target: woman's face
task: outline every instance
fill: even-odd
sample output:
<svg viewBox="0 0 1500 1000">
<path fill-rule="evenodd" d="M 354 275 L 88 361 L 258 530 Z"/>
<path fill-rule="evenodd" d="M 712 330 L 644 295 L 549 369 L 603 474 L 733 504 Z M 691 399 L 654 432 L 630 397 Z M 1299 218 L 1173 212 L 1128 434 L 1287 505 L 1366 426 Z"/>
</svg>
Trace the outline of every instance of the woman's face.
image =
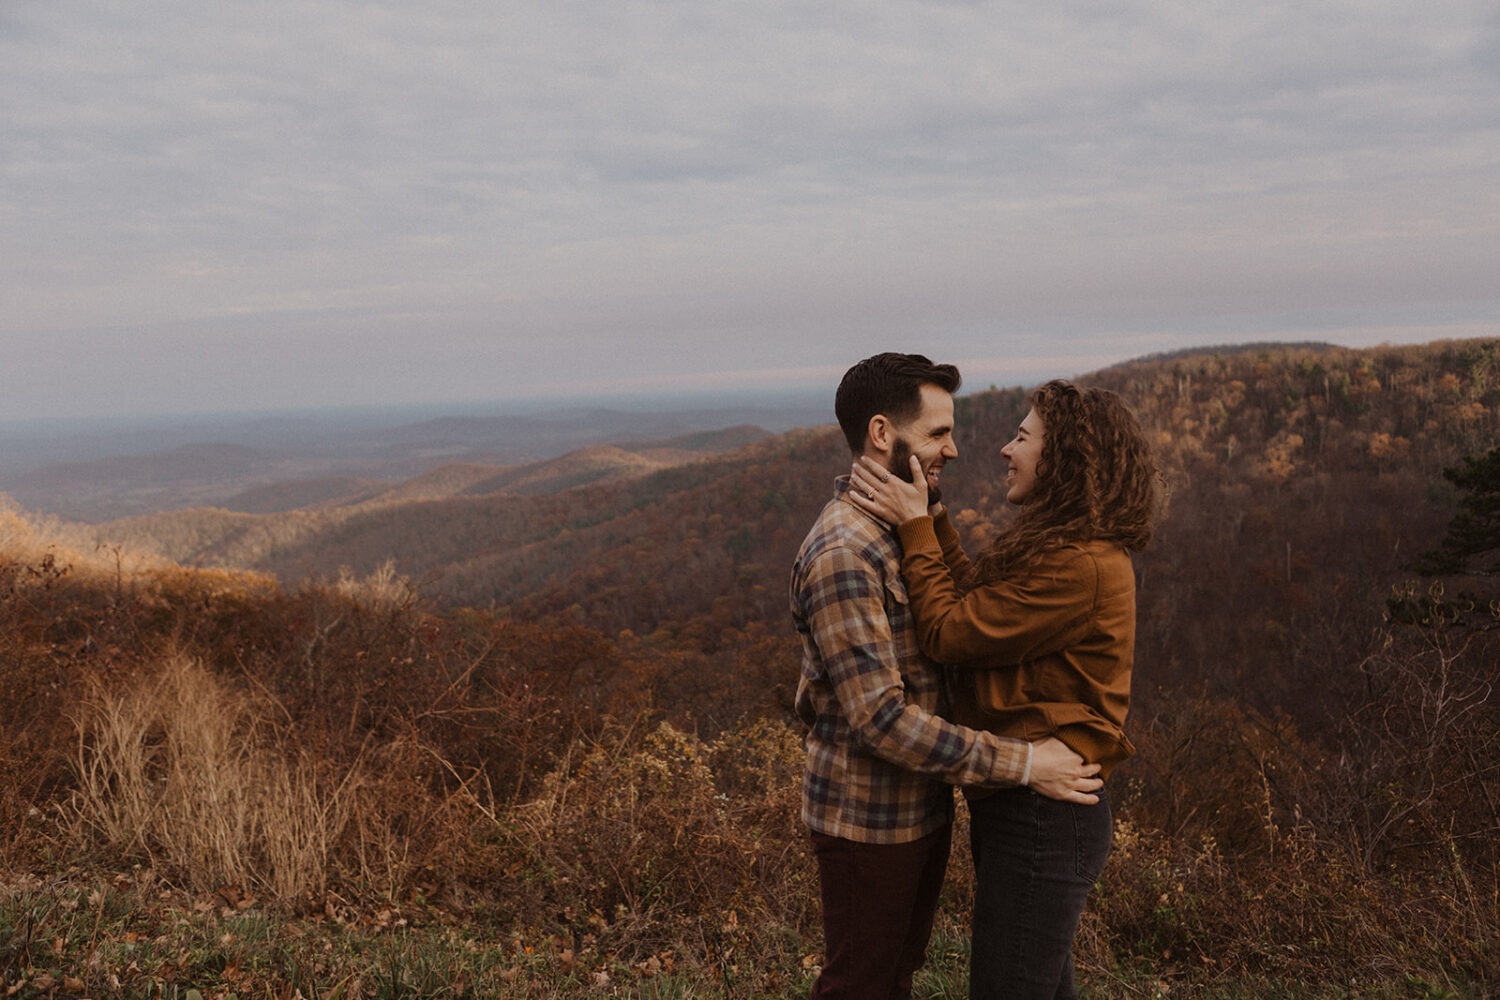
<svg viewBox="0 0 1500 1000">
<path fill-rule="evenodd" d="M 1001 449 L 1001 455 L 1010 463 L 1006 477 L 1007 501 L 1014 504 L 1024 504 L 1034 492 L 1036 484 L 1037 466 L 1041 458 L 1045 432 L 1044 423 L 1033 408 L 1020 425 L 1015 437 Z"/>
</svg>

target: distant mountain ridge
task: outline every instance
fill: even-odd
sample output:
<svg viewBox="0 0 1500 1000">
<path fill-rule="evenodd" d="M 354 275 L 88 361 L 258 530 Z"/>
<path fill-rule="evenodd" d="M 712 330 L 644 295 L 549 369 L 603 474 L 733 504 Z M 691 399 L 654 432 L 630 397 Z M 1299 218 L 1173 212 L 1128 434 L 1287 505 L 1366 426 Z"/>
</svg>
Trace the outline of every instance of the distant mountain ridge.
<svg viewBox="0 0 1500 1000">
<path fill-rule="evenodd" d="M 20 474 L 5 484 L 5 490 L 26 507 L 83 519 L 117 510 L 170 508 L 211 503 L 243 481 L 276 477 L 284 464 L 271 452 L 245 445 L 214 442 L 183 445 L 164 452 L 133 456 L 120 456 L 46 466 Z"/>
<path fill-rule="evenodd" d="M 464 462 L 445 464 L 401 482 L 338 477 L 280 482 L 246 490 L 215 505 L 229 511 L 247 513 L 285 513 L 304 508 L 324 508 L 434 500 L 452 496 L 493 494 L 544 495 L 603 480 L 638 475 L 770 437 L 770 432 L 751 426 L 737 426 L 721 430 L 697 432 L 659 442 L 633 441 L 617 445 L 590 445 L 544 461 L 508 466 Z"/>
<path fill-rule="evenodd" d="M 1325 697 L 1328 664 L 1358 663 L 1383 621 L 1388 597 L 1412 581 L 1417 556 L 1438 544 L 1456 504 L 1443 470 L 1500 442 L 1500 338 L 1361 350 L 1292 346 L 1180 355 L 1113 366 L 1077 381 L 1118 391 L 1139 417 L 1173 490 L 1172 508 L 1150 547 L 1138 555 L 1137 701 L 1148 716 L 1155 691 L 1169 688 L 1230 692 L 1258 710 L 1315 710 Z M 787 616 L 787 571 L 798 543 L 850 459 L 838 429 L 820 425 L 644 470 L 635 461 L 652 450 L 588 449 L 501 483 L 483 463 L 455 463 L 357 498 L 337 498 L 283 513 L 253 514 L 210 508 L 165 512 L 90 526 L 74 549 L 156 555 L 190 566 L 254 570 L 298 587 L 308 580 L 376 579 L 393 568 L 437 608 L 466 608 L 500 628 L 512 622 L 562 634 L 579 627 L 618 643 L 623 655 L 652 658 L 672 697 L 704 717 L 757 697 L 786 707 L 796 669 Z M 1011 387 L 959 397 L 956 409 L 960 458 L 944 475 L 947 503 L 971 553 L 984 545 L 1013 513 L 1004 500 L 1002 446 L 1026 412 L 1026 390 Z M 582 485 L 571 484 L 610 465 L 620 472 Z M 523 493 L 549 479 L 560 491 Z"/>
<path fill-rule="evenodd" d="M 635 480 L 677 466 L 698 463 L 775 438 L 759 427 L 737 426 L 716 431 L 696 432 L 659 442 L 633 441 L 621 446 L 590 446 L 550 460 L 511 467 L 466 463 L 447 464 L 397 484 L 346 479 L 296 480 L 255 488 L 214 506 L 163 511 L 100 523 L 90 529 L 97 538 L 186 564 L 247 567 L 258 562 L 261 548 L 302 543 L 396 511 L 428 510 L 445 501 L 511 504 L 522 498 L 546 498 L 587 485 Z"/>
<path fill-rule="evenodd" d="M 451 466 L 362 499 L 248 519 L 221 511 L 186 511 L 100 525 L 99 538 L 140 545 L 186 562 L 263 569 L 293 581 L 303 574 L 334 576 L 343 566 L 364 574 L 391 558 L 404 573 L 432 580 L 431 592 L 445 602 L 515 605 L 534 615 L 555 613 L 590 595 L 581 613 L 602 628 L 651 628 L 720 592 L 669 570 L 670 562 L 698 563 L 708 579 L 744 578 L 747 616 L 764 593 L 773 606 L 797 538 L 848 461 L 840 435 L 831 429 L 796 431 L 652 469 L 639 459 L 651 451 L 592 449 L 538 465 L 486 474 L 482 465 Z M 1319 526 L 1310 516 L 1326 510 L 1330 529 L 1297 542 L 1291 551 L 1313 552 L 1357 520 L 1331 499 L 1348 493 L 1350 510 L 1386 493 L 1405 523 L 1368 522 L 1347 541 L 1362 553 L 1388 543 L 1406 552 L 1437 522 L 1431 496 L 1444 464 L 1500 440 L 1500 340 L 1365 350 L 1292 346 L 1188 354 L 1118 365 L 1079 380 L 1116 389 L 1135 407 L 1179 488 L 1168 529 L 1223 517 L 1229 526 L 1275 517 L 1275 532 L 1297 537 Z M 1010 388 L 959 398 L 960 459 L 946 479 L 962 525 L 980 538 L 1006 518 L 998 450 L 1024 412 L 1024 392 Z M 1303 506 L 1283 517 L 1274 511 L 1295 496 Z"/>
<path fill-rule="evenodd" d="M 34 436 L 19 440 L 0 433 L 0 490 L 27 509 L 75 520 L 98 522 L 177 509 L 209 506 L 269 514 L 322 504 L 360 501 L 446 465 L 487 465 L 499 476 L 506 470 L 546 461 L 583 448 L 609 444 L 631 454 L 659 446 L 696 452 L 746 440 L 744 428 L 791 428 L 798 418 L 826 419 L 819 408 L 740 405 L 716 409 L 641 411 L 581 407 L 539 414 L 436 417 L 393 426 L 351 423 L 348 417 L 263 419 L 212 425 L 205 429 L 222 437 L 171 445 L 160 450 L 106 453 L 80 460 L 46 462 L 44 443 Z M 693 443 L 683 436 L 731 433 L 725 444 Z M 558 485 L 547 485 L 545 475 L 527 488 L 538 492 L 560 487 L 567 477 L 559 474 Z M 78 451 L 78 442 L 59 439 L 61 452 Z M 122 439 L 132 444 L 151 439 L 145 431 Z M 160 430 L 156 436 L 169 439 L 183 433 Z"/>
</svg>

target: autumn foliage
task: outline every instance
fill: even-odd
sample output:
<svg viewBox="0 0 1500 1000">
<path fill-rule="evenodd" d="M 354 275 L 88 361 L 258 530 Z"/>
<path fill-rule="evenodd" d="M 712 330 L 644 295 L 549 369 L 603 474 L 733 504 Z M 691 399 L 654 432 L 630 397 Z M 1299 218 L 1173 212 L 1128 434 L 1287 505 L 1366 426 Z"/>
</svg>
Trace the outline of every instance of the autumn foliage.
<svg viewBox="0 0 1500 1000">
<path fill-rule="evenodd" d="M 9 511 L 0 516 L 0 861 L 8 871 L 99 870 L 191 898 L 245 902 L 287 920 L 462 922 L 517 945 L 468 977 L 515 987 L 541 960 L 570 983 L 693 969 L 727 995 L 794 995 L 817 960 L 815 883 L 796 816 L 800 747 L 787 710 L 799 666 L 784 595 L 792 551 L 848 460 L 836 430 L 815 428 L 637 478 L 538 497 L 487 495 L 271 516 L 198 512 L 102 527 L 110 544 Z M 1174 487 L 1169 519 L 1139 563 L 1140 605 L 1133 733 L 1140 752 L 1116 776 L 1117 847 L 1080 932 L 1082 973 L 1105 996 L 1121 983 L 1311 982 L 1360 993 L 1362 985 L 1405 983 L 1477 996 L 1500 985 L 1497 879 L 1500 629 L 1492 577 L 1418 572 L 1461 506 L 1453 468 L 1469 469 L 1500 440 L 1500 341 L 1361 350 L 1273 346 L 1144 359 L 1084 379 L 1122 392 L 1150 432 Z M 999 447 L 1023 414 L 1022 390 L 990 390 L 959 401 L 961 462 L 944 480 L 960 528 L 976 546 L 1005 523 Z M 37 962 L 17 906 L 0 903 L 0 970 L 12 984 Z M 970 876 L 961 856 L 953 868 L 943 925 L 961 934 Z M 81 957 L 73 976 L 103 996 L 114 988 Z M 9 901 L 44 891 L 12 879 Z M 288 996 L 303 980 L 257 981 Z"/>
</svg>

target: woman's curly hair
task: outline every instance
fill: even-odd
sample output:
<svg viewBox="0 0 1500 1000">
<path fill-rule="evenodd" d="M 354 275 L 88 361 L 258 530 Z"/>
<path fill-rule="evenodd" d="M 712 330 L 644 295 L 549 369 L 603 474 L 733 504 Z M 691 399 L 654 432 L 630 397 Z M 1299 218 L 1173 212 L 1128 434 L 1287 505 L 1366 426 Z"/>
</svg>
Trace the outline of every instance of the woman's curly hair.
<svg viewBox="0 0 1500 1000">
<path fill-rule="evenodd" d="M 1033 390 L 1029 401 L 1043 424 L 1043 444 L 1034 487 L 1012 524 L 979 556 L 974 565 L 974 582 L 992 582 L 1025 570 L 1042 551 L 1068 543 L 1099 539 L 1111 541 L 1132 552 L 1145 548 L 1165 505 L 1167 490 L 1138 421 L 1115 392 L 1098 388 L 1081 389 L 1067 380 L 1053 380 Z"/>
</svg>

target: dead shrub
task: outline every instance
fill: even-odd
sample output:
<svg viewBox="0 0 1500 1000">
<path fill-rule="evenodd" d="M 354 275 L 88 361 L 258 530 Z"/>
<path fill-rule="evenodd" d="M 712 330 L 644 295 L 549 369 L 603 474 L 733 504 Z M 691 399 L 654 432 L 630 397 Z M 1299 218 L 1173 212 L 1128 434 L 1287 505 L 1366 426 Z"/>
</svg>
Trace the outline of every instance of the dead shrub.
<svg viewBox="0 0 1500 1000">
<path fill-rule="evenodd" d="M 42 806 L 70 782 L 66 762 L 75 739 L 64 706 L 73 706 L 82 689 L 74 659 L 84 647 L 67 635 L 69 622 L 85 616 L 92 622 L 101 619 L 93 591 L 54 550 L 14 545 L 14 517 L 0 510 L 0 692 L 0 806 L 0 864 L 27 866 L 51 836 L 46 824 L 36 822 L 46 811 Z"/>
<path fill-rule="evenodd" d="M 1303 828 L 1278 837 L 1275 861 L 1225 854 L 1211 838 L 1194 844 L 1125 822 L 1118 822 L 1110 861 L 1084 915 L 1078 936 L 1081 967 L 1099 974 L 1120 966 L 1156 968 L 1163 977 L 1202 982 L 1267 977 L 1307 983 L 1343 983 L 1349 986 L 1417 975 L 1434 982 L 1477 984 L 1494 980 L 1483 928 L 1493 926 L 1493 909 L 1482 915 L 1439 880 L 1417 876 L 1395 880 L 1364 873 L 1339 843 L 1323 843 L 1312 829 Z"/>
<path fill-rule="evenodd" d="M 1500 827 L 1500 795 L 1495 790 L 1500 771 L 1500 700 L 1495 697 L 1500 641 L 1482 632 L 1407 629 L 1386 634 L 1384 643 L 1360 665 L 1364 695 L 1336 725 L 1337 756 L 1307 775 L 1303 812 L 1325 827 L 1339 831 L 1359 864 L 1369 871 L 1446 865 L 1445 851 L 1433 851 L 1442 844 L 1455 846 L 1468 864 L 1494 872 L 1500 861 L 1494 834 Z"/>
<path fill-rule="evenodd" d="M 664 722 L 645 734 L 629 729 L 597 743 L 575 745 L 574 753 L 549 775 L 538 798 L 512 810 L 516 845 L 556 910 L 570 915 L 586 932 L 607 937 L 620 951 L 648 954 L 663 947 L 679 947 L 720 962 L 741 948 L 738 939 L 753 932 L 761 937 L 787 927 L 804 928 L 815 915 L 816 887 L 794 807 L 797 785 L 788 772 L 795 738 L 786 727 L 759 723 L 708 745 Z"/>
<path fill-rule="evenodd" d="M 1159 829 L 1190 844 L 1209 837 L 1230 855 L 1265 857 L 1273 852 L 1277 827 L 1287 818 L 1278 811 L 1285 807 L 1284 798 L 1276 793 L 1287 771 L 1316 753 L 1304 747 L 1287 719 L 1264 720 L 1237 704 L 1197 693 L 1160 693 L 1156 713 L 1133 727 L 1139 753 L 1123 766 L 1114 782 L 1124 790 L 1118 804 L 1143 828 Z"/>
<path fill-rule="evenodd" d="M 1500 749 L 1500 716 L 1494 696 L 1496 635 L 1482 629 L 1388 629 L 1357 665 L 1326 680 L 1341 696 L 1325 707 L 1327 723 L 1298 732 L 1285 718 L 1273 719 L 1209 697 L 1168 693 L 1160 699 L 1156 715 L 1139 728 L 1141 756 L 1129 769 L 1116 848 L 1084 925 L 1094 962 L 1174 963 L 1185 975 L 1293 977 L 1301 981 L 1350 983 L 1410 972 L 1461 991 L 1500 981 L 1500 954 L 1491 929 L 1500 923 L 1494 832 L 1500 819 L 1494 783 Z"/>
<path fill-rule="evenodd" d="M 343 567 L 334 586 L 336 592 L 377 616 L 397 617 L 411 611 L 418 602 L 418 593 L 408 577 L 398 574 L 394 559 L 388 559 L 363 579 L 355 577 L 349 568 Z"/>
</svg>

